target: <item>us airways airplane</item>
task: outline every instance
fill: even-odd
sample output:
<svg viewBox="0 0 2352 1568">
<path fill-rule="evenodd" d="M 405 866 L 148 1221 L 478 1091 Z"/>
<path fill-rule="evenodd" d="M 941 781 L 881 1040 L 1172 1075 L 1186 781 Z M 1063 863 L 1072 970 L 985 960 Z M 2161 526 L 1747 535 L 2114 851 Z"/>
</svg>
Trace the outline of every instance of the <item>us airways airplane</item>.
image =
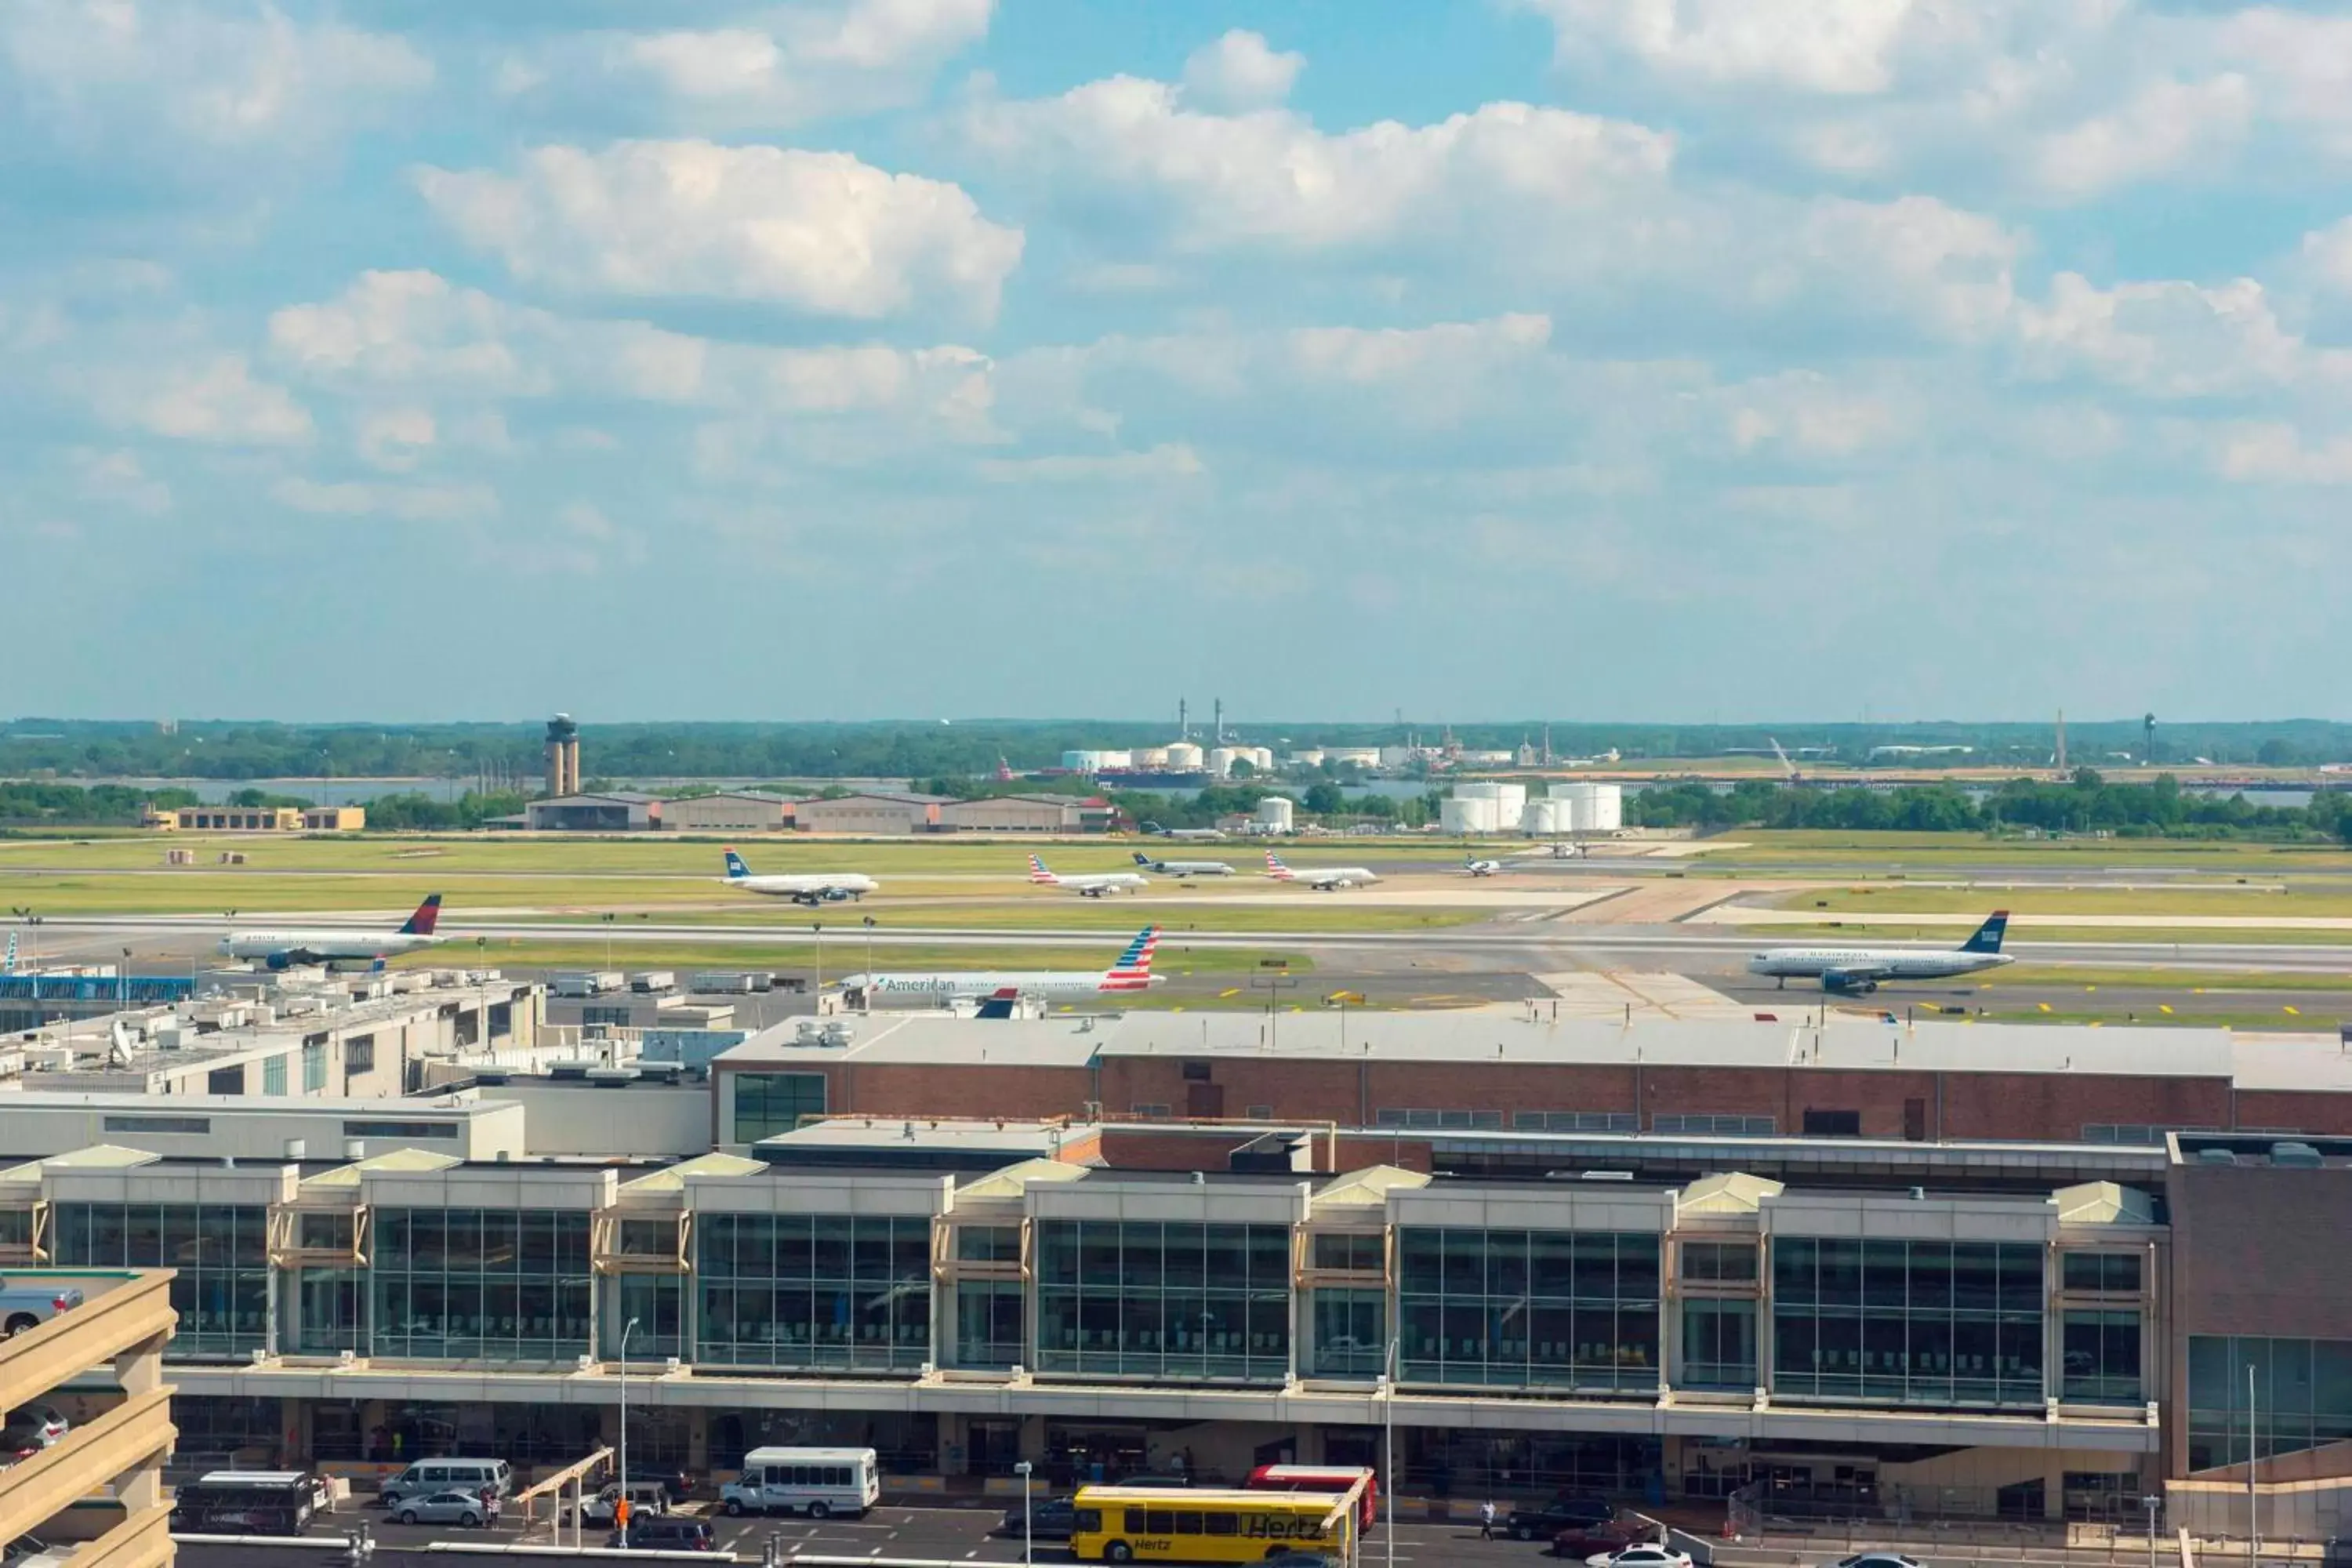
<svg viewBox="0 0 2352 1568">
<path fill-rule="evenodd" d="M 437 892 L 427 896 L 396 932 L 384 933 L 349 929 L 231 931 L 217 946 L 222 954 L 234 958 L 263 960 L 271 970 L 341 959 L 380 960 L 436 945 L 441 939 L 434 934 L 443 896 Z"/>
<path fill-rule="evenodd" d="M 730 847 L 725 850 L 726 885 L 748 892 L 789 898 L 797 902 L 814 907 L 824 902 L 862 899 L 863 894 L 878 890 L 879 883 L 873 879 L 860 873 L 752 874 L 737 851 Z"/>
<path fill-rule="evenodd" d="M 1749 973 L 1778 978 L 1783 989 L 1787 978 L 1818 978 L 1824 990 L 1843 994 L 1868 994 L 1883 981 L 1944 978 L 1979 972 L 2014 962 L 2000 951 L 2008 916 L 2007 910 L 1996 910 L 1956 950 L 1832 948 L 1786 948 L 1756 953 L 1748 965 Z"/>
<path fill-rule="evenodd" d="M 1160 929 L 1152 925 L 1141 931 L 1105 972 L 1043 971 L 887 973 L 852 974 L 841 982 L 844 992 L 863 992 L 869 997 L 908 997 L 933 1003 L 961 999 L 1029 997 L 1073 997 L 1146 991 L 1165 980 L 1151 973 Z"/>
<path fill-rule="evenodd" d="M 1380 878 L 1368 869 L 1360 868 L 1292 868 L 1275 852 L 1269 849 L 1265 854 L 1267 875 L 1276 880 L 1301 882 L 1316 890 L 1328 890 L 1369 885 L 1379 881 Z"/>
<path fill-rule="evenodd" d="M 1184 878 L 1198 876 L 1232 876 L 1235 872 L 1230 864 L 1220 861 L 1155 859 L 1139 851 L 1133 855 L 1134 862 L 1139 867 L 1160 875 Z"/>
<path fill-rule="evenodd" d="M 1153 822 L 1146 822 L 1140 825 L 1140 831 L 1149 836 L 1163 837 L 1177 841 L 1223 841 L 1229 836 L 1218 828 L 1183 827 L 1169 828 Z"/>
<path fill-rule="evenodd" d="M 1064 875 L 1053 873 L 1034 853 L 1029 857 L 1031 870 L 1029 880 L 1033 884 L 1057 887 L 1082 896 L 1098 898 L 1116 893 L 1142 891 L 1150 886 L 1149 879 L 1132 872 L 1117 872 Z"/>
</svg>

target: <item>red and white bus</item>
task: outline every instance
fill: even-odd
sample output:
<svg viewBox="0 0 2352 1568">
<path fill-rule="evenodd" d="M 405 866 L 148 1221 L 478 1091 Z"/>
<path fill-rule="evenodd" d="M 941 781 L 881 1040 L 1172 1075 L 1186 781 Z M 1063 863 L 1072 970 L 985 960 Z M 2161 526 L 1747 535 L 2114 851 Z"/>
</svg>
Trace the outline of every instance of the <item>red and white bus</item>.
<svg viewBox="0 0 2352 1568">
<path fill-rule="evenodd" d="M 1359 1531 L 1368 1531 L 1377 1524 L 1378 1486 L 1374 1472 L 1369 1468 L 1286 1464 L 1257 1466 L 1245 1483 L 1247 1489 L 1343 1494 L 1360 1481 Z"/>
</svg>

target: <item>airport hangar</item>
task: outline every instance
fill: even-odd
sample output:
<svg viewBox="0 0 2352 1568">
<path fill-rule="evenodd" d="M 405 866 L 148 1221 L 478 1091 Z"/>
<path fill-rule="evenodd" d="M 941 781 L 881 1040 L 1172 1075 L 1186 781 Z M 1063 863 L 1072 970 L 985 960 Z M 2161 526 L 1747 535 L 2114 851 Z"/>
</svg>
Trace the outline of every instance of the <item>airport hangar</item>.
<svg viewBox="0 0 2352 1568">
<path fill-rule="evenodd" d="M 1005 1100 L 1074 1069 L 1075 1040 L 1115 1076 L 1129 1020 L 867 1020 L 803 1045 L 798 1023 L 719 1057 L 716 1083 L 513 1081 L 387 1106 L 315 1096 L 177 1099 L 25 1093 L 0 1132 L 0 1264 L 111 1268 L 173 1262 L 184 1452 L 366 1472 L 406 1456 L 462 1449 L 552 1466 L 616 1434 L 621 1329 L 633 1320 L 630 1443 L 646 1463 L 724 1470 L 758 1440 L 871 1441 L 905 1474 L 1000 1476 L 1025 1457 L 1059 1480 L 1187 1454 L 1228 1475 L 1265 1456 L 1367 1461 L 1389 1420 L 1409 1493 L 1526 1495 L 1562 1485 L 1704 1498 L 1769 1483 L 1776 1500 L 1948 1515 L 2130 1512 L 2151 1484 L 2192 1510 L 2244 1442 L 2243 1360 L 2259 1361 L 2264 1452 L 2312 1457 L 2352 1434 L 2352 1343 L 2339 1320 L 2352 1258 L 2307 1242 L 2352 1220 L 2352 1142 L 2311 1132 L 2343 1115 L 2334 1044 L 2180 1031 L 2169 1055 L 2116 1031 L 1949 1025 L 1903 1032 L 1904 1067 L 1866 1065 L 1868 1026 L 1716 1026 L 1702 1033 L 1769 1039 L 1801 1107 L 1899 1120 L 1901 1102 L 1853 1098 L 1858 1078 L 1925 1072 L 1985 1115 L 2001 1100 L 1962 1086 L 1971 1040 L 2014 1094 L 2038 1055 L 2056 1106 L 2168 1084 L 2187 1115 L 2236 1118 L 2213 1133 L 2089 1121 L 2070 1133 L 1769 1134 L 1750 1110 L 1654 1112 L 1636 1134 L 1605 1099 L 1566 1109 L 1577 1062 L 1521 1064 L 1523 1104 L 1462 1105 L 1502 1088 L 1467 1074 L 1507 1016 L 1454 1016 L 1460 1053 L 1412 1069 L 1453 1092 L 1366 1119 L 1342 1103 L 1363 1063 L 1321 1060 L 1301 1015 L 1244 1057 L 1186 1017 L 1187 1048 L 1135 1052 L 1170 1085 L 1211 1084 L 1244 1065 L 1343 1071 L 1326 1114 L 1193 1121 L 1148 1100 L 1141 1120 L 1022 1117 Z M 879 1093 L 920 1036 L 936 1100 L 986 1120 L 826 1115 L 811 1095 Z M 1646 1094 L 1676 1026 L 1634 1026 L 1641 1045 L 1593 1064 Z"/>
</svg>

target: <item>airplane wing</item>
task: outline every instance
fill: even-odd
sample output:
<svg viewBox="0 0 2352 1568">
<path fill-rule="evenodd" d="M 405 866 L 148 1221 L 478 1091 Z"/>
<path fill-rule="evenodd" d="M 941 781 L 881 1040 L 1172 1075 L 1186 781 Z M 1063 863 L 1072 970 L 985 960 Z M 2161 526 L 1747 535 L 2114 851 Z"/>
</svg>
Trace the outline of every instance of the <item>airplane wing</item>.
<svg viewBox="0 0 2352 1568">
<path fill-rule="evenodd" d="M 1881 963 L 1864 963 L 1826 970 L 1821 974 L 1821 983 L 1825 991 L 1843 993 L 1867 993 L 1875 989 L 1878 983 L 1891 974 L 1891 967 Z"/>
</svg>

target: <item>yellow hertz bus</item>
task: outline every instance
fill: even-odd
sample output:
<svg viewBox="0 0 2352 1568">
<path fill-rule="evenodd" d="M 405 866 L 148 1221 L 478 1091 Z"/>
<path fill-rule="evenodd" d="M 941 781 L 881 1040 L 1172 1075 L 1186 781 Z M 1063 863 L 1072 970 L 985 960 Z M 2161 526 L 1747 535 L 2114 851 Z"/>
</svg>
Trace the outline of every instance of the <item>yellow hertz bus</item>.
<svg viewBox="0 0 2352 1568">
<path fill-rule="evenodd" d="M 1071 1551 L 1080 1562 L 1208 1563 L 1256 1563 L 1285 1550 L 1321 1552 L 1342 1563 L 1354 1563 L 1357 1508 L 1354 1495 L 1087 1486 L 1076 1491 Z"/>
</svg>

